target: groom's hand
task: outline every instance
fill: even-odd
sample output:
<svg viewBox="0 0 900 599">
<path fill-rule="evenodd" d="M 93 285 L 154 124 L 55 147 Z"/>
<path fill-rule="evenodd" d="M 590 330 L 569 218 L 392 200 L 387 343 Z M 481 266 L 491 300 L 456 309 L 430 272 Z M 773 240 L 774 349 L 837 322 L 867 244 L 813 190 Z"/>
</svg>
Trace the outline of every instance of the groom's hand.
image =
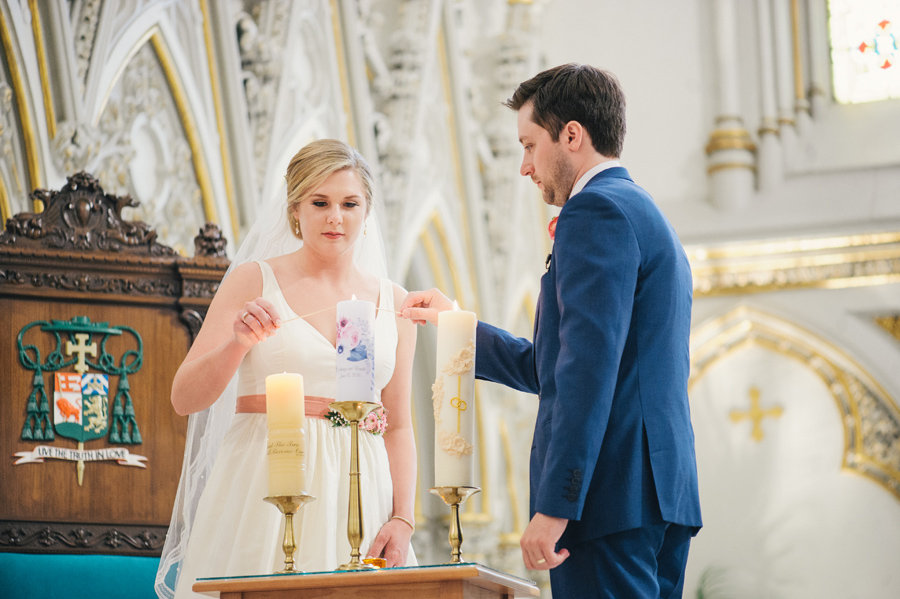
<svg viewBox="0 0 900 599">
<path fill-rule="evenodd" d="M 569 521 L 567 519 L 548 516 L 538 512 L 529 523 L 520 541 L 525 565 L 528 569 L 537 570 L 546 570 L 554 568 L 562 563 L 569 555 L 569 551 L 564 548 L 557 553 L 555 548 Z"/>
<path fill-rule="evenodd" d="M 407 295 L 400 308 L 401 315 L 417 324 L 424 325 L 427 321 L 437 326 L 438 314 L 442 311 L 453 309 L 453 302 L 438 289 L 433 288 L 425 291 L 413 291 Z"/>
</svg>

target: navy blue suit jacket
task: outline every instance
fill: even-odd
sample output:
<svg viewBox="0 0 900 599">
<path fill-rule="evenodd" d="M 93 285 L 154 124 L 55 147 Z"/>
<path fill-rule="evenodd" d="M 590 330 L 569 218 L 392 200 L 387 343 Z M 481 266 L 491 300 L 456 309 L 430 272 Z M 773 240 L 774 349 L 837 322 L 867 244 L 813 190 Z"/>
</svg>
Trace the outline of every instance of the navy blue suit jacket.
<svg viewBox="0 0 900 599">
<path fill-rule="evenodd" d="M 674 230 L 645 191 L 632 181 L 624 167 L 614 167 L 598 173 L 581 191 L 566 202 L 559 216 L 549 270 L 543 277 L 532 342 L 481 322 L 477 329 L 476 376 L 540 396 L 530 464 L 531 512 L 570 519 L 560 546 L 663 521 L 700 529 L 701 523 L 694 443 L 687 393 L 692 282 L 688 260 Z"/>
</svg>

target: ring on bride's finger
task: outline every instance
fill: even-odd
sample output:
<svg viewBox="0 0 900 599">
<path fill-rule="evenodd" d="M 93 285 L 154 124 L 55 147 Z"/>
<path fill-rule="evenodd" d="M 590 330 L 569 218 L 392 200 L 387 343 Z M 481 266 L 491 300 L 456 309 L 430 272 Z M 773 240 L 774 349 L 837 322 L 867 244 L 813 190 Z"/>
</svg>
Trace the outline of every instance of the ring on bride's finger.
<svg viewBox="0 0 900 599">
<path fill-rule="evenodd" d="M 241 319 L 245 324 L 249 324 L 247 322 L 247 317 L 250 316 L 249 312 L 245 312 L 241 318 Z"/>
</svg>

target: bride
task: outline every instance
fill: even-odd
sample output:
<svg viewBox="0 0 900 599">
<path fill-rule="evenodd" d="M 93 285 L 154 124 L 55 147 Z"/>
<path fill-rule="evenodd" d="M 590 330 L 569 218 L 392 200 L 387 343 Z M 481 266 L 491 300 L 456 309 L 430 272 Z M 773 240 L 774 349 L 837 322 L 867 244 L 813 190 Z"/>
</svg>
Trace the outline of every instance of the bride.
<svg viewBox="0 0 900 599">
<path fill-rule="evenodd" d="M 368 418 L 359 434 L 360 482 L 365 507 L 363 553 L 386 558 L 388 567 L 416 564 L 409 540 L 413 532 L 416 455 L 410 412 L 411 374 L 416 335 L 414 324 L 393 314 L 407 293 L 384 276 L 384 254 L 372 209 L 372 176 L 367 163 L 356 150 L 338 140 L 318 140 L 299 150 L 287 169 L 287 200 L 262 215 L 247 237 L 212 302 L 200 332 L 174 378 L 171 399 L 177 413 L 190 416 L 184 466 L 156 584 L 159 597 L 191 597 L 196 578 L 269 574 L 283 567 L 283 517 L 276 508 L 262 500 L 267 494 L 265 379 L 270 373 L 297 372 L 304 376 L 307 424 L 307 491 L 317 498 L 297 514 L 297 567 L 303 571 L 330 571 L 349 560 L 351 548 L 347 539 L 347 511 L 349 487 L 350 430 L 326 408 L 335 397 L 336 326 L 334 306 L 352 296 L 374 302 L 379 309 L 375 321 L 375 387 L 372 400 L 384 404 L 379 417 Z"/>
</svg>

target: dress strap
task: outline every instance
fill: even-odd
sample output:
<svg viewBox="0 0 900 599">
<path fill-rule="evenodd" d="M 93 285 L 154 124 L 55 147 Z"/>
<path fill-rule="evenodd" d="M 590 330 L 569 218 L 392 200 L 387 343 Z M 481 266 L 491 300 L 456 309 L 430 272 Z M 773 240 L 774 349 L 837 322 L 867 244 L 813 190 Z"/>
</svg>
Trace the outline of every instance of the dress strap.
<svg viewBox="0 0 900 599">
<path fill-rule="evenodd" d="M 385 277 L 380 277 L 379 308 L 393 311 L 394 309 L 393 284 L 391 280 Z"/>
</svg>

